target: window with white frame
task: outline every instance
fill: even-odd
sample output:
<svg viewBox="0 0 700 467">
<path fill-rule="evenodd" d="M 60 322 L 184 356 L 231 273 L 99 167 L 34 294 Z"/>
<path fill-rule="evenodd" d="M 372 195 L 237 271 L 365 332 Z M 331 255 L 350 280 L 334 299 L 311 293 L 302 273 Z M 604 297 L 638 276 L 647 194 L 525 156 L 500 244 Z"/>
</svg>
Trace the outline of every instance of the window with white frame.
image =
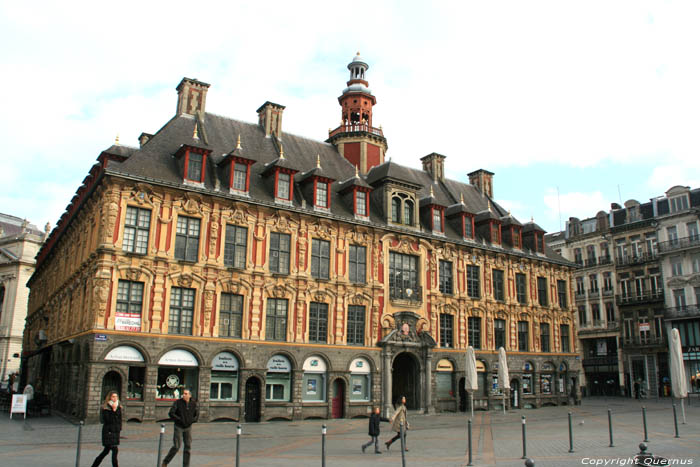
<svg viewBox="0 0 700 467">
<path fill-rule="evenodd" d="M 324 182 L 317 181 L 316 186 L 316 190 L 315 207 L 328 208 L 328 183 Z"/>
<path fill-rule="evenodd" d="M 307 358 L 303 366 L 302 389 L 302 400 L 310 402 L 324 402 L 326 399 L 326 378 L 327 366 L 324 360 L 318 356 L 312 356 Z"/>
<path fill-rule="evenodd" d="M 688 202 L 688 198 L 686 194 L 682 194 L 684 195 L 674 197 L 669 199 L 670 211 L 672 213 L 678 212 L 680 211 L 687 210 L 689 205 Z"/>
<path fill-rule="evenodd" d="M 278 354 L 269 359 L 267 366 L 266 383 L 266 401 L 281 402 L 287 402 L 291 400 L 291 378 L 292 366 L 288 358 L 282 355 Z"/>
<path fill-rule="evenodd" d="M 351 362 L 350 369 L 350 392 L 349 399 L 352 401 L 370 401 L 371 374 L 371 368 L 369 362 L 364 358 L 356 358 Z"/>
<path fill-rule="evenodd" d="M 367 192 L 357 190 L 355 193 L 355 213 L 359 216 L 363 216 L 363 217 L 368 215 L 367 210 Z"/>
<path fill-rule="evenodd" d="M 290 188 L 291 179 L 291 175 L 286 173 L 278 173 L 277 194 L 277 198 L 283 200 L 289 200 L 291 191 Z"/>
<path fill-rule="evenodd" d="M 247 175 L 248 165 L 240 163 L 234 163 L 233 185 L 233 189 L 239 191 L 246 192 L 247 179 Z"/>
<path fill-rule="evenodd" d="M 671 257 L 670 262 L 671 260 L 671 275 L 674 276 L 682 276 L 683 274 L 682 263 L 682 257 L 680 256 L 674 256 L 676 257 Z"/>
<path fill-rule="evenodd" d="M 140 254 L 147 254 L 149 235 L 151 211 L 146 209 L 128 206 L 126 210 L 123 244 L 122 246 L 124 251 Z"/>
</svg>

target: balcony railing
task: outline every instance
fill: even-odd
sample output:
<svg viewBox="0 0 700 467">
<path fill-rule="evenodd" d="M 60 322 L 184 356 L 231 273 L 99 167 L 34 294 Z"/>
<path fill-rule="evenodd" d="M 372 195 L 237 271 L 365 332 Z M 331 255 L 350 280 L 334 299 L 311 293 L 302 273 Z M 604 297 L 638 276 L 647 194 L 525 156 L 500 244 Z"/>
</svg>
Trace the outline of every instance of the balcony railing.
<svg viewBox="0 0 700 467">
<path fill-rule="evenodd" d="M 636 336 L 631 338 L 626 336 L 622 342 L 627 346 L 638 346 L 661 345 L 665 345 L 665 340 L 661 337 L 650 337 L 644 338 L 640 336 Z"/>
<path fill-rule="evenodd" d="M 700 307 L 697 305 L 687 305 L 683 306 L 671 307 L 666 308 L 665 313 L 665 318 L 680 318 L 695 317 L 700 316 Z"/>
<path fill-rule="evenodd" d="M 599 297 L 600 295 L 600 289 L 589 289 L 588 292 L 589 297 L 592 298 Z"/>
<path fill-rule="evenodd" d="M 390 287 L 390 300 L 404 300 L 414 302 L 422 302 L 422 287 L 418 286 L 414 286 L 413 288 L 409 287 L 401 288 L 403 287 Z"/>
<path fill-rule="evenodd" d="M 660 252 L 664 253 L 677 250 L 699 246 L 700 246 L 700 235 L 693 235 L 691 236 L 658 243 L 658 248 Z"/>
<path fill-rule="evenodd" d="M 586 292 L 584 291 L 576 291 L 575 294 L 575 300 L 578 301 L 585 301 L 586 299 Z"/>
<path fill-rule="evenodd" d="M 614 289 L 611 288 L 607 289 L 603 288 L 602 291 L 602 295 L 605 296 L 609 296 L 613 294 L 614 293 Z"/>
<path fill-rule="evenodd" d="M 619 328 L 619 322 L 615 321 L 608 321 L 607 323 L 607 327 L 610 331 L 611 330 Z"/>
<path fill-rule="evenodd" d="M 652 303 L 659 302 L 664 300 L 664 294 L 662 290 L 657 290 L 657 291 L 633 294 L 623 295 L 616 295 L 616 303 L 619 305 L 633 305 L 647 303 Z"/>
<path fill-rule="evenodd" d="M 616 267 L 627 266 L 641 264 L 652 261 L 656 260 L 657 256 L 656 252 L 635 254 L 622 256 L 623 257 L 618 256 L 616 259 Z"/>
<path fill-rule="evenodd" d="M 376 128 L 366 124 L 356 123 L 352 124 L 348 122 L 347 124 L 343 124 L 334 130 L 329 133 L 329 137 L 332 137 L 338 134 L 345 133 L 357 133 L 364 132 L 372 134 L 383 137 L 383 132 L 381 128 Z"/>
<path fill-rule="evenodd" d="M 618 358 L 616 354 L 611 354 L 606 356 L 586 357 L 583 360 L 583 366 L 604 365 L 608 365 L 610 366 L 618 364 Z"/>
<path fill-rule="evenodd" d="M 589 268 L 613 263 L 610 256 L 602 256 L 600 257 L 593 257 L 585 259 L 580 258 L 575 261 L 576 263 L 584 268 Z"/>
</svg>

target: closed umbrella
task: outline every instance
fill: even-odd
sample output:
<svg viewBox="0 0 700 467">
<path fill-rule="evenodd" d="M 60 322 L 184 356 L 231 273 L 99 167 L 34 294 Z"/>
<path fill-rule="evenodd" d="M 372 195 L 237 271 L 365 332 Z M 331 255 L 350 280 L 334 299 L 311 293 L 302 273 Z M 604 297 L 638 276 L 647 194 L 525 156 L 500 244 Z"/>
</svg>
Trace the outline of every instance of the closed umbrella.
<svg viewBox="0 0 700 467">
<path fill-rule="evenodd" d="M 471 414 L 472 419 L 473 417 L 473 395 L 474 391 L 478 390 L 478 378 L 476 366 L 476 362 L 474 350 L 472 346 L 468 346 L 466 353 L 465 380 L 465 390 L 469 391 Z"/>
<path fill-rule="evenodd" d="M 509 372 L 507 362 L 506 352 L 504 348 L 500 346 L 499 351 L 499 355 L 498 382 L 499 386 L 503 394 L 503 410 L 505 414 L 506 408 L 506 389 L 510 389 L 509 378 Z"/>
<path fill-rule="evenodd" d="M 672 388 L 672 396 L 681 400 L 681 407 L 684 425 L 686 423 L 683 399 L 688 396 L 685 370 L 683 360 L 682 348 L 680 336 L 678 330 L 672 328 L 669 344 L 669 352 Z"/>
</svg>

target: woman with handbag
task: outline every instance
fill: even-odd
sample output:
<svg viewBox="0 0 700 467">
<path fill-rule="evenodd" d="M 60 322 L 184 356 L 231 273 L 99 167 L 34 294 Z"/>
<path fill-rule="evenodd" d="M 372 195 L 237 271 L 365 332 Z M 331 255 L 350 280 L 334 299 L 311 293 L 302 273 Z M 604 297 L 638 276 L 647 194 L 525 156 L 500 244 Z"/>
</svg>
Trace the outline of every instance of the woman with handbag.
<svg viewBox="0 0 700 467">
<path fill-rule="evenodd" d="M 99 454 L 91 466 L 98 467 L 111 449 L 112 453 L 112 467 L 118 467 L 118 447 L 120 440 L 120 433 L 122 426 L 122 412 L 119 401 L 118 395 L 115 391 L 111 391 L 107 396 L 102 407 L 100 418 L 103 424 L 102 435 L 102 443 L 104 447 L 103 451 Z"/>
</svg>

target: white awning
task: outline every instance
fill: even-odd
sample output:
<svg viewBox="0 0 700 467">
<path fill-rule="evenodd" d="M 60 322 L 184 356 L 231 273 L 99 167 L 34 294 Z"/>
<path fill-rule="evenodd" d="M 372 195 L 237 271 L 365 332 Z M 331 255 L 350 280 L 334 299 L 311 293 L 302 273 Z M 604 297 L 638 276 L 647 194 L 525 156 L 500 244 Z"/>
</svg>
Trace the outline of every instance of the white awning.
<svg viewBox="0 0 700 467">
<path fill-rule="evenodd" d="M 162 356 L 158 363 L 160 365 L 174 366 L 197 367 L 199 366 L 198 362 L 196 358 L 193 354 L 188 351 L 181 349 L 175 349 L 168 352 Z"/>
<path fill-rule="evenodd" d="M 267 368 L 268 372 L 275 373 L 287 373 L 291 372 L 292 367 L 290 362 L 285 356 L 281 355 L 275 355 L 268 361 Z"/>
<path fill-rule="evenodd" d="M 239 364 L 237 359 L 232 353 L 228 352 L 222 352 L 215 356 L 212 362 L 212 371 L 237 371 L 239 367 Z"/>
<path fill-rule="evenodd" d="M 312 356 L 307 358 L 303 365 L 303 369 L 305 372 L 324 373 L 327 371 L 327 366 L 325 362 L 321 357 L 317 356 Z"/>
<path fill-rule="evenodd" d="M 350 372 L 356 374 L 369 374 L 371 371 L 369 363 L 366 359 L 362 358 L 355 358 L 351 363 L 350 368 Z"/>
<path fill-rule="evenodd" d="M 145 360 L 143 356 L 140 351 L 133 347 L 124 345 L 113 348 L 105 357 L 104 361 L 115 361 L 138 362 L 144 362 Z"/>
</svg>

